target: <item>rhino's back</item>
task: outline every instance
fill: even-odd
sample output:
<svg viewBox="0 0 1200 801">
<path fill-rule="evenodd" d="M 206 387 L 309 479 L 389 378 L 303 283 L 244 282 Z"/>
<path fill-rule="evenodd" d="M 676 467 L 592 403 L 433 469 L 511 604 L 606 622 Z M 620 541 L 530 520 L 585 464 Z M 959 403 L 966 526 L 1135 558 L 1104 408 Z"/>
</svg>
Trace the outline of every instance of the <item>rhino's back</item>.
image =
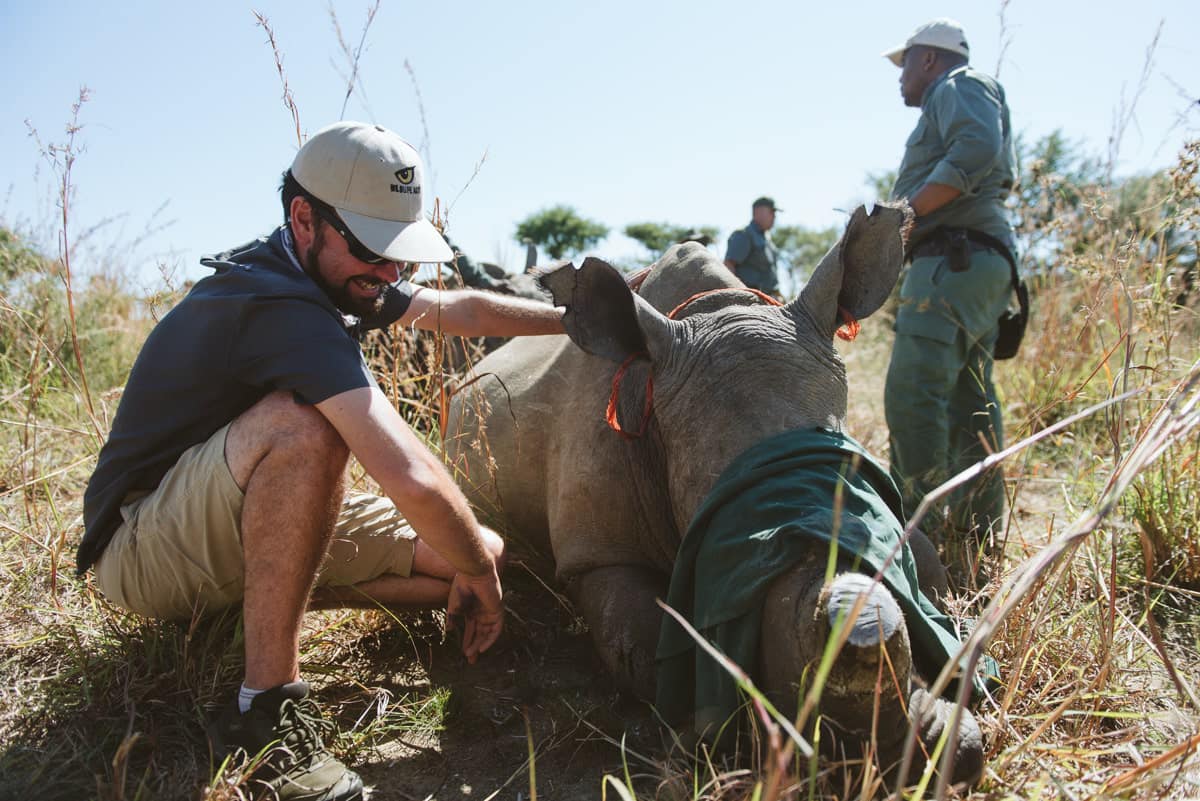
<svg viewBox="0 0 1200 801">
<path fill-rule="evenodd" d="M 608 429 L 604 417 L 616 364 L 582 352 L 565 336 L 515 339 L 476 364 L 467 386 L 455 393 L 448 418 L 446 448 L 460 485 L 480 514 L 507 534 L 552 551 L 558 576 L 565 580 L 590 569 L 613 564 L 648 564 L 667 570 L 678 538 L 662 496 L 661 465 L 653 456 L 657 444 L 652 436 L 630 442 Z"/>
<path fill-rule="evenodd" d="M 565 336 L 514 339 L 479 361 L 452 398 L 443 442 L 457 480 L 471 502 L 485 520 L 509 531 L 515 530 L 538 541 L 545 541 L 546 451 L 551 438 L 555 404 L 563 402 L 559 362 L 563 351 L 572 345 Z"/>
<path fill-rule="evenodd" d="M 448 420 L 446 448 L 455 465 L 458 481 L 479 513 L 507 533 L 552 550 L 559 578 L 567 579 L 589 569 L 617 564 L 643 564 L 668 572 L 680 537 L 667 494 L 665 456 L 653 418 L 645 437 L 629 440 L 609 430 L 604 417 L 618 364 L 584 352 L 565 336 L 516 338 L 476 364 L 466 386 L 454 396 Z M 697 244 L 672 247 L 648 272 L 638 293 L 665 314 L 699 292 L 742 285 L 713 254 Z M 627 378 L 631 385 L 648 380 L 646 362 L 633 364 Z"/>
</svg>

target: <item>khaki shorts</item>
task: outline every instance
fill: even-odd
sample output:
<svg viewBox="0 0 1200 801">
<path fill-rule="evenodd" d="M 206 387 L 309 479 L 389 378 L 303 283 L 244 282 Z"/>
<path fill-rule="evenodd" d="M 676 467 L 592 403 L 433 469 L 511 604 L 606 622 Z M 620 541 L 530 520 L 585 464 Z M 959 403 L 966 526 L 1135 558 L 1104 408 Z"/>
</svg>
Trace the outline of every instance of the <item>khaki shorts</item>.
<svg viewBox="0 0 1200 801">
<path fill-rule="evenodd" d="M 152 493 L 139 497 L 130 496 L 120 510 L 124 519 L 94 569 L 96 586 L 113 602 L 140 615 L 164 619 L 189 619 L 197 612 L 213 612 L 241 602 L 243 595 L 243 556 L 240 524 L 244 494 L 236 483 L 224 458 L 228 424 L 207 440 L 185 451 Z M 349 586 L 387 574 L 407 576 L 411 573 L 416 535 L 389 500 L 361 493 L 348 494 L 316 582 L 318 586 Z"/>
</svg>

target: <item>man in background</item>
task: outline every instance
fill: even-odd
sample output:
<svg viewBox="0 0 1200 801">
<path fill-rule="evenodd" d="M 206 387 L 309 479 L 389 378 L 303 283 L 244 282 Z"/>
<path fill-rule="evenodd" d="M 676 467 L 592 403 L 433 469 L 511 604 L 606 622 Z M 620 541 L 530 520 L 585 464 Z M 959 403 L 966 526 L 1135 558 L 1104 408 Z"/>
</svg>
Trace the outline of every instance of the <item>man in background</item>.
<svg viewBox="0 0 1200 801">
<path fill-rule="evenodd" d="M 752 205 L 752 219 L 749 225 L 734 232 L 729 238 L 724 263 L 745 285 L 775 296 L 779 297 L 779 284 L 776 270 L 777 252 L 769 237 L 768 233 L 773 226 L 778 209 L 771 197 L 757 198 Z"/>
<path fill-rule="evenodd" d="M 904 495 L 905 510 L 911 514 L 925 494 L 956 473 L 1004 446 L 1001 410 L 992 381 L 993 349 L 998 333 L 997 320 L 1007 307 L 1015 268 L 1015 240 L 1004 205 L 1017 177 L 1014 141 L 1004 90 L 994 79 L 969 67 L 969 47 L 961 26 L 949 19 L 937 19 L 918 28 L 903 44 L 882 54 L 901 69 L 899 84 L 904 103 L 922 112 L 908 140 L 892 197 L 907 199 L 916 216 L 907 254 L 912 263 L 903 282 L 895 326 L 896 335 L 885 387 L 885 413 L 890 432 L 891 470 Z M 938 511 L 924 525 L 927 531 L 974 543 L 1002 524 L 1005 500 L 1002 471 L 997 467 L 953 493 L 948 518 Z"/>
</svg>

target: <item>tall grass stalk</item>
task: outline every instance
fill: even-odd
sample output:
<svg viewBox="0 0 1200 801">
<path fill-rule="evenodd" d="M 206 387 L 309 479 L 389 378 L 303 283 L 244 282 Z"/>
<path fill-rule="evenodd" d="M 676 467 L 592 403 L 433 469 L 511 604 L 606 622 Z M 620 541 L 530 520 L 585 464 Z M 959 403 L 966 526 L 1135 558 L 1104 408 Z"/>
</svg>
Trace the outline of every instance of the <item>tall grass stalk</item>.
<svg viewBox="0 0 1200 801">
<path fill-rule="evenodd" d="M 340 48 L 348 64 L 348 73 L 345 77 L 346 81 L 346 90 L 341 109 L 338 119 L 344 119 L 348 102 L 355 89 L 359 89 L 363 102 L 367 102 L 361 85 L 360 62 L 368 33 L 381 4 L 381 0 L 375 0 L 374 4 L 368 8 L 360 37 L 356 46 L 352 49 L 345 40 L 336 12 L 331 4 L 329 11 L 333 28 Z"/>
<path fill-rule="evenodd" d="M 49 143 L 42 146 L 44 156 L 58 177 L 58 201 L 60 217 L 58 248 L 68 312 L 69 331 L 83 399 L 98 442 L 102 442 L 106 434 L 97 420 L 79 342 L 71 264 L 72 242 L 70 230 L 73 194 L 72 173 L 76 159 L 81 151 L 75 140 L 82 127 L 79 118 L 80 111 L 89 98 L 89 91 L 86 86 L 81 88 L 77 100 L 72 104 L 71 118 L 66 128 L 66 141 L 61 144 Z M 36 131 L 31 128 L 31 132 L 37 140 Z"/>
<path fill-rule="evenodd" d="M 274 57 L 276 70 L 280 78 L 282 86 L 282 99 L 292 118 L 297 143 L 297 147 L 301 147 L 304 142 L 300 120 L 299 110 L 288 82 L 283 64 L 283 57 L 268 19 L 261 13 L 253 11 L 256 22 L 265 32 Z"/>
</svg>

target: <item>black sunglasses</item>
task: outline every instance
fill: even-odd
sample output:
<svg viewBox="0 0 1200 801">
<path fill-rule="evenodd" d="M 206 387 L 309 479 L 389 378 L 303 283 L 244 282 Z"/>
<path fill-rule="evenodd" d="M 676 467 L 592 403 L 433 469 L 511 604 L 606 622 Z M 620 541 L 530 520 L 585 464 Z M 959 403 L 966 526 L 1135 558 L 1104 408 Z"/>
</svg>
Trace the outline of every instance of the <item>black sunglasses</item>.
<svg viewBox="0 0 1200 801">
<path fill-rule="evenodd" d="M 316 204 L 312 204 L 318 216 L 337 232 L 346 242 L 350 253 L 353 257 L 367 264 L 376 265 L 392 262 L 393 260 L 375 253 L 362 244 L 350 231 L 335 211 Z"/>
</svg>

